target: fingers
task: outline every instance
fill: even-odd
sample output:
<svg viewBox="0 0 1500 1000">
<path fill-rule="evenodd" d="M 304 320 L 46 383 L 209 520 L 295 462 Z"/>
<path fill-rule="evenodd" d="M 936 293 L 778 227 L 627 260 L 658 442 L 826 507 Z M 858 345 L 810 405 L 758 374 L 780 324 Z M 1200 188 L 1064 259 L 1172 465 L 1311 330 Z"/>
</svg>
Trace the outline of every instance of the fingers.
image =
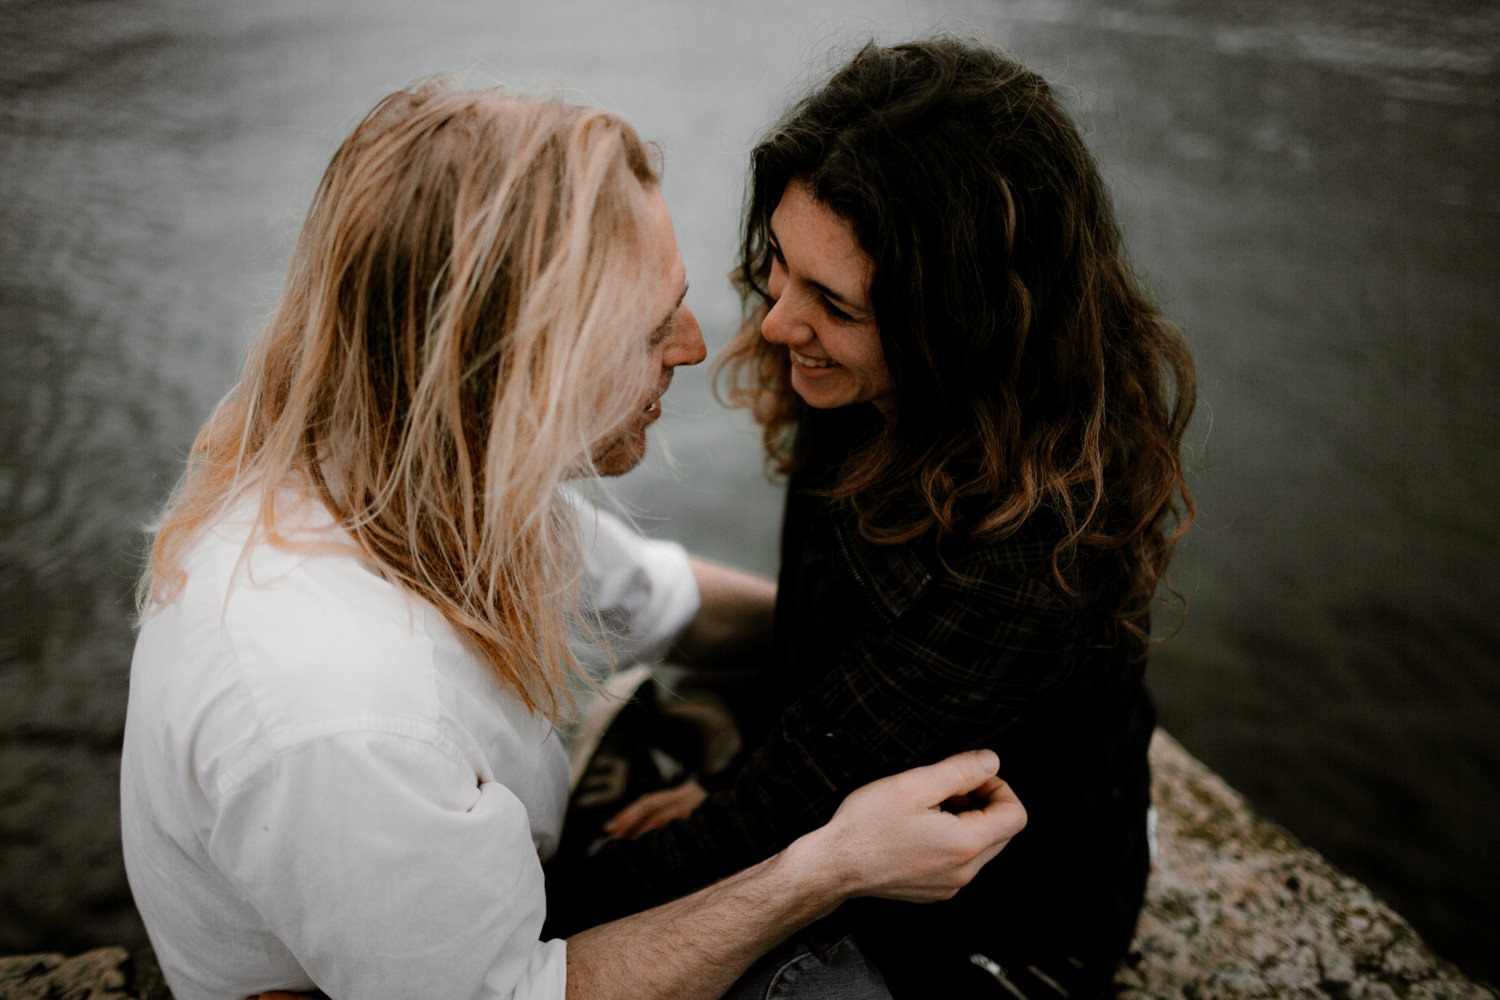
<svg viewBox="0 0 1500 1000">
<path fill-rule="evenodd" d="M 948 898 L 963 886 L 1026 825 L 1026 811 L 1009 785 L 997 776 L 999 759 L 990 749 L 959 754 L 927 767 L 913 769 L 869 784 L 850 794 L 825 829 L 832 854 L 830 869 L 841 873 L 850 895 L 871 895 L 916 902 Z"/>
<path fill-rule="evenodd" d="M 646 801 L 649 796 L 636 800 L 617 813 L 603 824 L 603 832 L 611 837 L 632 839 L 639 834 L 638 827 L 650 813 Z"/>
<path fill-rule="evenodd" d="M 961 812 L 981 811 L 997 802 L 1016 798 L 1008 783 L 996 776 L 987 779 L 954 800 L 963 803 L 966 808 L 953 811 Z"/>
<path fill-rule="evenodd" d="M 904 791 L 920 788 L 920 803 L 930 811 L 942 811 L 953 825 L 947 846 L 974 862 L 974 867 L 962 881 L 967 882 L 974 872 L 994 858 L 1027 824 L 1026 810 L 1009 784 L 998 777 L 999 758 L 992 750 L 982 749 L 955 755 L 930 766 L 905 772 L 894 777 L 912 783 Z"/>
<path fill-rule="evenodd" d="M 998 775 L 1000 760 L 993 750 L 979 749 L 957 754 L 931 765 L 912 769 L 897 775 L 896 779 L 922 788 L 922 794 L 932 808 L 940 806 L 944 801 L 962 796 L 983 786 Z"/>
<path fill-rule="evenodd" d="M 955 755 L 932 766 L 938 772 L 936 776 L 951 783 L 946 796 L 971 792 L 997 777 L 1000 765 L 999 757 L 993 750 L 979 749 Z"/>
<path fill-rule="evenodd" d="M 1028 820 L 1026 809 L 1007 782 L 992 777 L 978 788 L 969 791 L 969 800 L 975 807 L 958 813 L 952 817 L 987 844 L 978 855 L 980 865 L 985 864 L 1000 852 L 1025 827 Z"/>
<path fill-rule="evenodd" d="M 706 798 L 707 793 L 696 781 L 691 779 L 679 787 L 645 794 L 609 819 L 602 828 L 607 835 L 619 838 L 634 839 L 675 819 L 686 817 Z"/>
</svg>

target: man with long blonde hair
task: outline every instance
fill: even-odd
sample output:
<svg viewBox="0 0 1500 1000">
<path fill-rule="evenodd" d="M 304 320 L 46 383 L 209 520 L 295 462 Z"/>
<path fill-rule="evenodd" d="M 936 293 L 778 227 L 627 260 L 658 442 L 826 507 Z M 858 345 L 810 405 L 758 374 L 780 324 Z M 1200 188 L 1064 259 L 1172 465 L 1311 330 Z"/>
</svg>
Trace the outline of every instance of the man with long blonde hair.
<svg viewBox="0 0 1500 1000">
<path fill-rule="evenodd" d="M 545 910 L 541 861 L 557 844 L 567 792 L 566 760 L 553 724 L 568 709 L 568 680 L 580 669 L 569 640 L 604 614 L 579 611 L 586 515 L 564 487 L 583 475 L 623 473 L 639 461 L 674 368 L 705 356 L 651 150 L 615 115 L 556 101 L 430 84 L 386 97 L 339 148 L 322 181 L 294 252 L 282 300 L 252 350 L 242 377 L 199 432 L 184 477 L 155 530 L 132 676 L 122 775 L 123 836 L 131 885 L 171 988 L 179 1000 L 318 988 L 335 997 L 716 997 L 769 947 L 856 895 L 927 901 L 951 895 L 1009 840 L 1026 818 L 984 751 L 879 781 L 852 794 L 831 822 L 751 868 L 675 902 L 553 942 L 539 938 Z M 653 559 L 676 558 L 642 542 L 631 569 L 651 599 L 676 602 L 672 628 L 724 610 L 719 595 L 652 595 Z M 939 807 L 966 792 L 969 808 Z"/>
</svg>

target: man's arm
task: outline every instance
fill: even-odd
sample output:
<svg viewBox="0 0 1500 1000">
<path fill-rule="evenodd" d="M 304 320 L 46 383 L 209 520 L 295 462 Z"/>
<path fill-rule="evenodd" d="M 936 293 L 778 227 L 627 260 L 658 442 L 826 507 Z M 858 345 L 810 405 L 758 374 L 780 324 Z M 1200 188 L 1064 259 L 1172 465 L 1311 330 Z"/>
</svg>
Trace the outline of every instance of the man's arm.
<svg viewBox="0 0 1500 1000">
<path fill-rule="evenodd" d="M 567 942 L 566 994 L 569 1000 L 634 1000 L 715 998 L 723 993 L 763 953 L 852 897 L 874 896 L 911 902 L 929 902 L 952 897 L 1026 825 L 1025 809 L 1007 785 L 996 777 L 999 760 L 990 750 L 973 751 L 876 781 L 851 793 L 828 823 L 800 838 L 778 854 L 742 872 L 678 900 L 573 935 Z M 307 995 L 276 991 L 259 994 L 259 1000 L 306 1000 Z M 951 811 L 962 800 L 964 811 Z"/>
<path fill-rule="evenodd" d="M 777 587 L 773 581 L 755 574 L 692 556 L 689 560 L 701 603 L 696 613 L 674 644 L 672 658 L 689 666 L 741 666 L 751 664 L 769 652 Z"/>
<path fill-rule="evenodd" d="M 991 751 L 973 751 L 875 782 L 851 793 L 828 823 L 799 839 L 782 852 L 738 874 L 674 902 L 576 934 L 568 940 L 567 996 L 572 1000 L 611 1000 L 615 998 L 710 998 L 720 996 L 760 955 L 850 898 L 868 895 L 919 903 L 951 897 L 1026 824 L 1025 810 L 1006 784 L 995 778 L 999 761 Z M 967 795 L 974 807 L 962 812 L 945 811 L 943 803 Z"/>
</svg>

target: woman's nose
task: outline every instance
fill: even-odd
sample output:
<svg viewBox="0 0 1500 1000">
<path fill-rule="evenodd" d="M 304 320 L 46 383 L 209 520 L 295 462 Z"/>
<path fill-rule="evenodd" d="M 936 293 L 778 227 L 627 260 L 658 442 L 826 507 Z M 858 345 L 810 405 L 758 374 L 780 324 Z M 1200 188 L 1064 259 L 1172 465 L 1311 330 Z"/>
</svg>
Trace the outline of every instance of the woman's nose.
<svg viewBox="0 0 1500 1000">
<path fill-rule="evenodd" d="M 762 321 L 761 327 L 763 338 L 772 343 L 787 345 L 805 342 L 810 339 L 810 328 L 798 318 L 788 295 L 784 294 L 771 304 Z"/>
</svg>

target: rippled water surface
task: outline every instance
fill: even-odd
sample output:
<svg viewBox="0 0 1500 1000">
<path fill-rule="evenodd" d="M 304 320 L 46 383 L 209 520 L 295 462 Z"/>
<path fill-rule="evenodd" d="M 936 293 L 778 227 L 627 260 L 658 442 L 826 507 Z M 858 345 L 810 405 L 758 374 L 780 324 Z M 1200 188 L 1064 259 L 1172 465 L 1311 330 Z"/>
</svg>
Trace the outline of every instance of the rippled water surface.
<svg viewBox="0 0 1500 1000">
<path fill-rule="evenodd" d="M 381 93 L 434 70 L 458 70 L 470 81 L 563 86 L 622 111 L 666 147 L 669 197 L 711 348 L 728 339 L 735 307 L 725 282 L 747 145 L 832 46 L 921 33 L 940 24 L 984 30 L 1061 85 L 1105 167 L 1138 265 L 1194 342 L 1203 384 L 1192 454 L 1202 518 L 1177 567 L 1192 613 L 1152 667 L 1166 725 L 1274 817 L 1374 886 L 1470 972 L 1500 979 L 1491 944 L 1500 923 L 1499 807 L 1500 625 L 1495 614 L 1500 432 L 1500 210 L 1493 176 L 1500 147 L 1500 15 L 1493 4 L 1374 2 L 1192 4 L 1185 0 L 753 4 L 559 2 L 533 5 L 262 0 L 238 4 L 2 0 L 0 7 L 0 897 L 0 950 L 82 947 L 135 934 L 118 858 L 113 785 L 130 645 L 128 599 L 141 526 L 166 494 L 197 424 L 223 389 L 274 295 L 295 228 L 325 160 L 342 134 Z M 621 486 L 672 534 L 711 554 L 772 570 L 778 496 L 760 477 L 753 430 L 715 405 L 698 375 L 678 378 L 661 431 L 677 467 L 657 456 Z"/>
</svg>

